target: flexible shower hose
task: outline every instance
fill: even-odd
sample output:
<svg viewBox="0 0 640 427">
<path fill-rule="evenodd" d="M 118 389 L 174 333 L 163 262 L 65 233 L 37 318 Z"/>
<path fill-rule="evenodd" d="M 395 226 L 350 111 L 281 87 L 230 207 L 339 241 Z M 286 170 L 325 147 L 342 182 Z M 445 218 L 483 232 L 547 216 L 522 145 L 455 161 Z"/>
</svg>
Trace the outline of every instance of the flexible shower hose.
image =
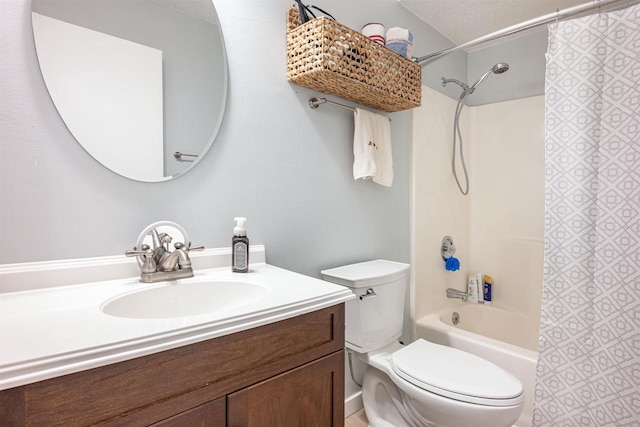
<svg viewBox="0 0 640 427">
<path fill-rule="evenodd" d="M 462 136 L 459 125 L 459 119 L 464 106 L 463 101 L 469 92 L 465 89 L 460 96 L 456 109 L 454 121 L 453 134 L 452 171 L 457 185 L 462 195 L 467 195 L 469 191 L 469 180 L 463 152 L 463 143 Z M 460 152 L 460 158 L 464 174 L 465 182 L 465 188 L 464 191 L 457 174 L 456 165 L 456 138 L 459 142 Z"/>
</svg>

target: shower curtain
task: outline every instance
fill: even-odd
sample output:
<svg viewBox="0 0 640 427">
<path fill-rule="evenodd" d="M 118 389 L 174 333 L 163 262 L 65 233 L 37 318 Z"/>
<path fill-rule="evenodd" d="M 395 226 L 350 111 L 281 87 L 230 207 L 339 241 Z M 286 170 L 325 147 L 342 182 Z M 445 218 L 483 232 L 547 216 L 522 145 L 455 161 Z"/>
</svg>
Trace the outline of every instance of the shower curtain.
<svg viewBox="0 0 640 427">
<path fill-rule="evenodd" d="M 640 4 L 623 10 L 557 23 L 550 30 L 546 77 L 546 163 L 545 264 L 539 352 L 533 422 L 534 426 L 640 426 Z"/>
</svg>

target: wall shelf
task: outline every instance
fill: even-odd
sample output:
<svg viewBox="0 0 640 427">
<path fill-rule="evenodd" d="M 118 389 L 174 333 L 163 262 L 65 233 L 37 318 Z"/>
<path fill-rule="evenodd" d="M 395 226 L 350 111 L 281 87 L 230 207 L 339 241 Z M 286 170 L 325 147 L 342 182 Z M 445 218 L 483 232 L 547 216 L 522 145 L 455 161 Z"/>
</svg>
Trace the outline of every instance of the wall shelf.
<svg viewBox="0 0 640 427">
<path fill-rule="evenodd" d="M 301 25 L 297 7 L 293 5 L 287 12 L 287 81 L 325 93 L 330 94 L 374 108 L 389 112 L 400 111 L 421 106 L 421 68 L 418 64 L 375 42 L 362 34 L 351 29 L 330 18 L 324 17 L 313 19 Z"/>
</svg>

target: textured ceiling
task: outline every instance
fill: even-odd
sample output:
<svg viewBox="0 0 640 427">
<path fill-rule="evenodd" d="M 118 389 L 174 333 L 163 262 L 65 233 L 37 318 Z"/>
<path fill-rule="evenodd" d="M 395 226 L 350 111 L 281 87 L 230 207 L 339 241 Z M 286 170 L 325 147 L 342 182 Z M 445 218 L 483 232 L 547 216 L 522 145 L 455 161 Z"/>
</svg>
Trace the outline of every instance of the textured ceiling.
<svg viewBox="0 0 640 427">
<path fill-rule="evenodd" d="M 588 0 L 398 0 L 400 4 L 443 34 L 456 44 L 461 44 L 493 32 L 558 10 L 588 2 Z"/>
</svg>

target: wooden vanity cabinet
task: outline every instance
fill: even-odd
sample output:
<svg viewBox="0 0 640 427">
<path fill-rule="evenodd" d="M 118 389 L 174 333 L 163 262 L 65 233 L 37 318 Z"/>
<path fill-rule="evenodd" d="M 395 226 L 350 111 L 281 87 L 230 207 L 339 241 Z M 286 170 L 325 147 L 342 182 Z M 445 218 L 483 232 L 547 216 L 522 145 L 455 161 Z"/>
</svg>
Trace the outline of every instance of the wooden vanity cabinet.
<svg viewBox="0 0 640 427">
<path fill-rule="evenodd" d="M 222 427 L 226 426 L 226 397 L 221 397 L 212 401 L 199 406 L 156 423 L 151 424 L 154 427 L 178 427 L 195 426 Z"/>
<path fill-rule="evenodd" d="M 344 419 L 344 303 L 306 314 L 244 331 L 122 362 L 6 390 L 0 392 L 0 426 L 74 426 L 97 425 L 120 426 L 271 426 L 275 427 L 302 426 L 343 426 Z"/>
</svg>

